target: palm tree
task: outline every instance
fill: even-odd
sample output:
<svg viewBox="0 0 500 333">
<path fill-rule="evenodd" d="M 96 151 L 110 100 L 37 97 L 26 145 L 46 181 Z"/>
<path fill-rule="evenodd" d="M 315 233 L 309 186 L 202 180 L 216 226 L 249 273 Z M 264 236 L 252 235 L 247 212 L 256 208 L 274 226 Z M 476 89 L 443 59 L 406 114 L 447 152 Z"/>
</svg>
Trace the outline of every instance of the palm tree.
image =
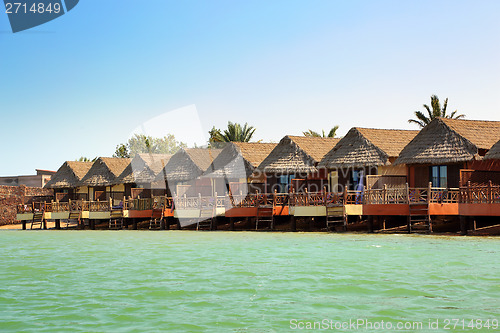
<svg viewBox="0 0 500 333">
<path fill-rule="evenodd" d="M 464 113 L 456 116 L 457 110 L 453 111 L 450 115 L 446 114 L 448 98 L 445 99 L 442 109 L 439 99 L 436 95 L 431 95 L 431 107 L 425 104 L 423 106 L 426 110 L 428 115 L 427 117 L 423 112 L 419 111 L 413 112 L 418 120 L 412 119 L 408 120 L 409 123 L 414 123 L 418 125 L 422 128 L 429 124 L 433 119 L 438 117 L 456 119 L 460 119 L 465 117 Z"/>
<path fill-rule="evenodd" d="M 329 131 L 328 135 L 325 135 L 325 131 L 323 130 L 322 129 L 322 134 L 319 134 L 319 133 L 309 129 L 308 131 L 302 133 L 307 137 L 328 137 L 332 138 L 335 137 L 336 132 L 340 126 L 336 125 Z"/>
<path fill-rule="evenodd" d="M 221 130 L 214 127 L 209 131 L 210 137 L 209 142 L 211 146 L 215 147 L 219 147 L 224 142 L 249 142 L 251 139 L 256 129 L 252 126 L 248 126 L 246 122 L 243 127 L 238 123 L 233 123 L 229 121 L 228 124 L 227 129 L 222 132 Z"/>
</svg>

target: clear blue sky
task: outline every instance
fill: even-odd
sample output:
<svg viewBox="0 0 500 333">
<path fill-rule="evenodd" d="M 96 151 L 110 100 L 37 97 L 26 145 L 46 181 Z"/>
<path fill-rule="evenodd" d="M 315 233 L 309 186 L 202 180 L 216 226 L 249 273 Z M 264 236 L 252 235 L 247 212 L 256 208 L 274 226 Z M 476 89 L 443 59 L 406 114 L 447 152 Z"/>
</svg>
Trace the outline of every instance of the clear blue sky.
<svg viewBox="0 0 500 333">
<path fill-rule="evenodd" d="M 142 123 L 171 110 L 195 104 L 204 129 L 226 126 L 228 120 L 248 123 L 256 127 L 256 139 L 279 141 L 285 134 L 298 134 L 307 129 L 322 130 L 339 124 L 341 136 L 354 126 L 386 128 L 415 128 L 406 121 L 436 94 L 443 100 L 448 97 L 450 110 L 458 109 L 470 119 L 500 120 L 500 1 L 293 1 L 174 1 L 82 0 L 71 12 L 47 24 L 12 35 L 5 11 L 0 12 L 0 82 L 1 144 L 0 175 L 32 174 L 35 168 L 56 170 L 65 160 L 73 160 L 81 156 L 111 156 L 118 143 L 125 142 L 130 132 Z"/>
</svg>

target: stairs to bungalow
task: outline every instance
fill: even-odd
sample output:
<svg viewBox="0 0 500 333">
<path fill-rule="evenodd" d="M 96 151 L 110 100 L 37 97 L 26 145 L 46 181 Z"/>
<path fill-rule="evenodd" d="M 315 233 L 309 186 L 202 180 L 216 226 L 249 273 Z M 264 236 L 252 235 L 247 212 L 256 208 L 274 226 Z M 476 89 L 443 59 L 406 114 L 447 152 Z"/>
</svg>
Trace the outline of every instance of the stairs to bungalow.
<svg viewBox="0 0 500 333">
<path fill-rule="evenodd" d="M 262 225 L 268 225 L 270 229 L 270 230 L 274 230 L 274 221 L 273 206 L 258 206 L 257 208 L 256 225 L 256 230 L 260 229 L 259 228 L 259 223 L 262 227 Z"/>
<path fill-rule="evenodd" d="M 164 228 L 163 225 L 164 221 L 163 220 L 164 216 L 163 215 L 163 209 L 153 209 L 152 214 L 150 221 L 149 229 L 152 230 L 160 230 Z"/>
<path fill-rule="evenodd" d="M 67 230 L 70 226 L 71 225 L 75 225 L 76 223 L 76 226 L 80 225 L 81 219 L 81 210 L 74 210 L 69 212 L 68 220 L 66 222 L 66 228 Z"/>
<path fill-rule="evenodd" d="M 407 229 L 408 233 L 417 232 L 423 233 L 432 232 L 432 227 L 429 212 L 429 207 L 427 203 L 409 203 L 409 214 L 408 218 Z"/>
<path fill-rule="evenodd" d="M 211 230 L 213 229 L 213 225 L 215 213 L 215 206 L 209 206 L 207 207 L 202 207 L 200 210 L 199 220 L 197 224 L 196 230 Z"/>
<path fill-rule="evenodd" d="M 110 212 L 109 229 L 112 230 L 118 230 L 123 229 L 123 210 L 121 209 L 112 209 Z"/>
<path fill-rule="evenodd" d="M 326 209 L 326 225 L 327 231 L 335 231 L 337 226 L 342 226 L 343 230 L 346 231 L 347 227 L 347 220 L 344 213 L 344 209 L 343 206 L 327 206 Z"/>
<path fill-rule="evenodd" d="M 39 226 L 39 229 L 42 229 L 44 225 L 45 222 L 44 217 L 44 210 L 42 210 L 33 213 L 33 217 L 30 228 L 31 229 L 35 228 L 33 227 Z"/>
</svg>

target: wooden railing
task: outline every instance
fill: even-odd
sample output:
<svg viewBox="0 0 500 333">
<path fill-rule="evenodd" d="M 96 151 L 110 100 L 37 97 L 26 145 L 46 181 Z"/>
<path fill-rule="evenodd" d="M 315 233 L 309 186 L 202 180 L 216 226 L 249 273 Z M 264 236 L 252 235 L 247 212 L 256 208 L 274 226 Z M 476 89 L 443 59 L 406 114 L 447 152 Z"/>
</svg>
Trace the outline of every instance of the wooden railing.
<svg viewBox="0 0 500 333">
<path fill-rule="evenodd" d="M 111 210 L 111 205 L 109 201 L 93 201 L 89 202 L 89 211 L 92 212 L 107 212 Z"/>
<path fill-rule="evenodd" d="M 386 187 L 382 189 L 366 189 L 364 197 L 364 204 L 408 204 L 408 192 L 406 187 L 402 188 L 388 188 Z"/>
<path fill-rule="evenodd" d="M 283 206 L 327 206 L 349 204 L 390 204 L 441 203 L 445 204 L 452 203 L 500 203 L 500 186 L 490 184 L 486 186 L 467 186 L 459 188 L 434 188 L 430 186 L 426 188 L 412 188 L 406 187 L 375 189 L 366 189 L 362 191 L 355 191 L 349 190 L 342 193 L 321 192 L 261 193 L 255 193 L 244 195 L 181 197 L 156 196 L 151 198 L 125 199 L 119 207 L 128 210 L 172 209 L 173 204 L 175 209 L 200 209 L 206 207 L 224 207 L 228 209 L 234 207 Z M 93 201 L 71 200 L 67 202 L 35 202 L 28 204 L 21 204 L 17 206 L 17 213 L 31 213 L 39 211 L 52 212 L 62 212 L 78 210 L 96 212 L 107 212 L 113 208 L 111 201 Z"/>
<path fill-rule="evenodd" d="M 364 200 L 364 191 L 361 191 L 347 190 L 345 196 L 345 204 L 351 204 L 349 205 L 358 204 L 363 204 Z"/>
<path fill-rule="evenodd" d="M 472 186 L 471 187 L 469 183 L 468 186 L 460 188 L 460 203 L 479 204 L 487 204 L 500 203 L 500 186 L 496 185 L 492 185 L 491 182 L 486 186 Z"/>
<path fill-rule="evenodd" d="M 432 203 L 458 203 L 460 200 L 460 190 L 457 188 L 431 188 L 431 193 L 429 202 Z"/>
<path fill-rule="evenodd" d="M 408 191 L 408 202 L 411 203 L 428 203 L 430 198 L 429 194 L 430 190 L 430 188 L 409 188 Z"/>
</svg>

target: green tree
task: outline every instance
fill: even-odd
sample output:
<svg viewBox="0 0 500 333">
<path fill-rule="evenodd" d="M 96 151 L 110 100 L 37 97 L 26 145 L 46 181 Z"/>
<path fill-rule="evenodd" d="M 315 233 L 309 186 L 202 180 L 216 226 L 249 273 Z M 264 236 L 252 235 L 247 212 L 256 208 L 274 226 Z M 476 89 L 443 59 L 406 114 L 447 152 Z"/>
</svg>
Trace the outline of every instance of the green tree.
<svg viewBox="0 0 500 333">
<path fill-rule="evenodd" d="M 161 138 L 157 138 L 140 134 L 136 134 L 125 143 L 117 145 L 115 152 L 114 157 L 126 158 L 128 157 L 133 158 L 136 154 L 141 153 L 164 154 L 173 154 L 181 148 L 187 147 L 186 143 L 181 142 L 176 140 L 174 135 L 170 134 Z"/>
<path fill-rule="evenodd" d="M 227 128 L 223 131 L 214 127 L 208 132 L 210 136 L 209 141 L 210 146 L 216 148 L 220 147 L 226 142 L 249 142 L 251 139 L 256 129 L 252 126 L 249 126 L 246 122 L 243 127 L 238 123 L 233 123 L 229 121 Z"/>
<path fill-rule="evenodd" d="M 302 133 L 307 137 L 327 137 L 334 138 L 339 127 L 340 126 L 336 125 L 332 128 L 331 128 L 327 135 L 326 135 L 324 130 L 322 130 L 322 134 L 319 133 L 309 129 L 308 131 Z"/>
<path fill-rule="evenodd" d="M 79 158 L 75 161 L 84 162 L 95 162 L 97 159 L 97 157 L 95 157 L 92 159 L 90 159 L 86 157 L 83 156 Z"/>
<path fill-rule="evenodd" d="M 431 95 L 431 106 L 424 104 L 423 107 L 427 110 L 427 115 L 420 111 L 415 111 L 414 113 L 417 119 L 409 119 L 408 122 L 416 124 L 422 128 L 428 124 L 434 119 L 438 117 L 456 119 L 460 119 L 466 116 L 462 114 L 457 115 L 457 110 L 453 111 L 450 115 L 446 113 L 447 110 L 448 98 L 446 98 L 442 108 L 439 99 L 437 95 Z"/>
</svg>

